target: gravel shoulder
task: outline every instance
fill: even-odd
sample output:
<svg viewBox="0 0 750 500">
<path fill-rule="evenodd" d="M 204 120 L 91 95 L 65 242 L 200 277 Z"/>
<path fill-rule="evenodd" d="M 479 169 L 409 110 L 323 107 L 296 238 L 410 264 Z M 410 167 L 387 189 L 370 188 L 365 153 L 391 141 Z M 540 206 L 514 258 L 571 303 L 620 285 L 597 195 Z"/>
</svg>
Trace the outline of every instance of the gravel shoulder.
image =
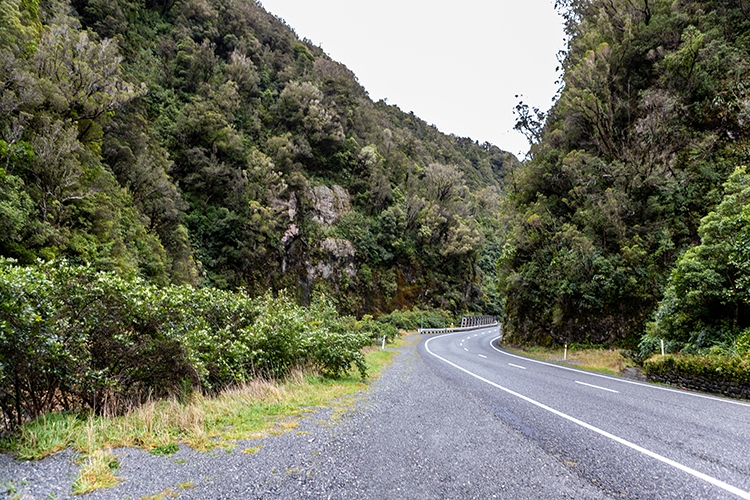
<svg viewBox="0 0 750 500">
<path fill-rule="evenodd" d="M 401 498 L 419 499 L 558 498 L 594 499 L 607 498 L 605 494 L 580 477 L 560 459 L 546 452 L 518 426 L 440 374 L 447 368 L 423 359 L 416 348 L 421 337 L 416 335 L 408 338 L 393 363 L 366 393 L 359 394 L 334 410 L 321 410 L 304 418 L 296 429 L 281 435 L 239 443 L 234 451 L 197 452 L 185 447 L 170 457 L 158 457 L 137 449 L 114 449 L 122 465 L 117 474 L 124 479 L 119 486 L 81 496 L 70 496 L 70 488 L 77 470 L 75 453 L 69 450 L 37 462 L 19 462 L 0 454 L 0 493 L 11 481 L 19 499 L 75 498 L 96 500 L 149 498 L 164 493 L 182 499 L 320 498 L 341 499 L 349 498 L 368 499 Z M 255 454 L 244 451 L 261 446 Z"/>
</svg>

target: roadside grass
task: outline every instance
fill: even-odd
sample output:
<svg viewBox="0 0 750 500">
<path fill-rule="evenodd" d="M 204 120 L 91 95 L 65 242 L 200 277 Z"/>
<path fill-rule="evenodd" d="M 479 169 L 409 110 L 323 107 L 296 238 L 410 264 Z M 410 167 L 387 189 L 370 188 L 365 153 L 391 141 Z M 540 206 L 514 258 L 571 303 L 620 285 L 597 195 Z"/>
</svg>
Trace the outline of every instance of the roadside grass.
<svg viewBox="0 0 750 500">
<path fill-rule="evenodd" d="M 139 500 L 162 500 L 168 498 L 175 498 L 179 497 L 180 492 L 195 487 L 195 482 L 186 482 L 178 485 L 176 490 L 169 488 L 164 491 L 151 496 L 143 497 Z"/>
<path fill-rule="evenodd" d="M 80 494 L 115 485 L 119 481 L 113 473 L 119 465 L 110 450 L 121 447 L 135 447 L 149 450 L 152 454 L 170 456 L 183 444 L 201 452 L 218 448 L 231 452 L 240 440 L 258 439 L 295 430 L 302 415 L 328 407 L 349 407 L 352 395 L 365 391 L 392 361 L 393 349 L 402 346 L 406 339 L 398 339 L 383 351 L 374 346 L 365 350 L 369 378 L 365 381 L 352 374 L 336 379 L 325 378 L 315 373 L 298 371 L 283 381 L 254 380 L 242 386 L 229 389 L 214 397 L 206 397 L 196 393 L 182 400 L 173 399 L 148 403 L 117 417 L 85 415 L 61 412 L 45 415 L 22 426 L 17 433 L 0 443 L 2 451 L 14 453 L 19 460 L 37 460 L 70 447 L 81 453 L 82 467 L 73 484 L 73 493 Z M 248 448 L 248 453 L 256 452 L 259 448 Z"/>
<path fill-rule="evenodd" d="M 72 485 L 72 494 L 86 494 L 98 489 L 116 486 L 120 481 L 114 473 L 119 467 L 119 462 L 116 457 L 111 451 L 105 450 L 96 450 L 83 459 L 84 462 L 77 476 Z"/>
<path fill-rule="evenodd" d="M 626 368 L 634 367 L 635 363 L 631 360 L 622 356 L 619 351 L 602 348 L 569 348 L 567 354 L 567 360 L 564 360 L 564 348 L 528 347 L 515 347 L 503 346 L 503 348 L 513 353 L 548 362 L 560 364 L 568 364 L 580 369 L 616 375 L 622 374 Z"/>
</svg>

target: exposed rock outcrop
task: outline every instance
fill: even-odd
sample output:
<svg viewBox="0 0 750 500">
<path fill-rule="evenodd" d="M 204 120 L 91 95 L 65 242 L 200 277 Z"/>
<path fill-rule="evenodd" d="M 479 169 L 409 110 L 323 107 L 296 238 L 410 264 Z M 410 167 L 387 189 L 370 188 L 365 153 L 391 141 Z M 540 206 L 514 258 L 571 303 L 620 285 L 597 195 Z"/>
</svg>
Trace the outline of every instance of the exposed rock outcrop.
<svg viewBox="0 0 750 500">
<path fill-rule="evenodd" d="M 310 195 L 314 205 L 314 212 L 312 216 L 313 220 L 325 226 L 329 226 L 336 222 L 341 216 L 347 214 L 351 209 L 351 203 L 349 195 L 345 189 L 338 185 L 334 185 L 330 188 L 321 184 L 311 189 Z"/>
</svg>

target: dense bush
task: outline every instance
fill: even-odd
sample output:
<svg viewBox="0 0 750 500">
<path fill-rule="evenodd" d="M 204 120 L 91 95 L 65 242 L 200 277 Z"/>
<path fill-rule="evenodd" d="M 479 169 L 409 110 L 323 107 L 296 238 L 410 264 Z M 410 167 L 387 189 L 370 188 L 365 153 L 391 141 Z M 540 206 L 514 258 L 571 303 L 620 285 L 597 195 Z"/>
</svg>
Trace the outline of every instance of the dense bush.
<svg viewBox="0 0 750 500">
<path fill-rule="evenodd" d="M 698 231 L 701 240 L 700 244 L 690 248 L 679 257 L 672 272 L 664 295 L 655 314 L 655 320 L 647 326 L 650 337 L 658 337 L 677 344 L 681 350 L 700 350 L 714 346 L 725 347 L 731 346 L 750 326 L 750 237 L 750 177 L 745 166 L 736 168 L 725 184 L 723 200 L 701 221 Z"/>
<path fill-rule="evenodd" d="M 369 315 L 364 315 L 361 320 L 354 322 L 351 328 L 366 335 L 374 342 L 379 342 L 385 337 L 388 342 L 391 342 L 400 336 L 399 329 L 389 323 L 385 323 L 374 319 Z"/>
<path fill-rule="evenodd" d="M 88 409 L 99 413 L 119 411 L 150 398 L 167 396 L 187 390 L 210 392 L 257 377 L 282 377 L 295 367 L 312 367 L 329 376 L 339 377 L 355 365 L 363 378 L 367 373 L 361 349 L 384 331 L 370 319 L 360 321 L 340 316 L 326 298 L 317 298 L 309 309 L 299 306 L 283 293 L 251 299 L 246 294 L 210 289 L 194 289 L 188 286 L 158 287 L 136 278 L 95 271 L 91 268 L 55 262 L 22 268 L 7 260 L 0 260 L 0 410 L 6 425 L 12 425 L 54 409 Z"/>
<path fill-rule="evenodd" d="M 746 164 L 750 132 L 740 104 L 750 98 L 745 82 L 750 74 L 749 17 L 744 3 L 708 1 L 562 0 L 555 2 L 567 22 L 568 47 L 561 65 L 564 72 L 558 98 L 547 114 L 519 104 L 517 125 L 533 142 L 531 158 L 509 183 L 507 205 L 503 210 L 508 230 L 498 266 L 500 295 L 505 297 L 504 328 L 506 341 L 543 343 L 592 342 L 634 349 L 661 299 L 660 329 L 701 347 L 724 341 L 748 325 L 743 283 L 735 281 L 748 259 L 743 256 L 744 195 L 733 189 L 734 200 L 705 221 L 712 226 L 698 230 L 698 222 L 721 200 L 721 186 L 736 165 Z M 670 273 L 677 258 L 696 243 L 699 235 L 710 240 L 686 254 L 669 286 Z"/>
<path fill-rule="evenodd" d="M 0 11 L 0 205 L 0 255 L 30 265 L 38 259 L 68 258 L 107 271 L 135 272 L 157 284 L 202 284 L 224 289 L 243 289 L 253 296 L 302 284 L 299 298 L 306 304 L 311 290 L 325 285 L 343 312 L 359 315 L 419 304 L 451 309 L 480 309 L 492 283 L 483 277 L 495 267 L 477 268 L 483 245 L 499 239 L 498 202 L 505 176 L 518 166 L 516 158 L 492 145 L 444 134 L 414 115 L 382 101 L 374 103 L 353 73 L 264 9 L 260 2 L 243 0 L 195 0 L 155 2 L 68 0 L 2 0 Z"/>
<path fill-rule="evenodd" d="M 379 321 L 385 324 L 391 325 L 400 330 L 416 330 L 419 328 L 440 328 L 449 326 L 454 323 L 453 317 L 449 312 L 441 310 L 422 310 L 415 308 L 411 310 L 396 310 L 387 315 L 380 317 Z"/>
</svg>

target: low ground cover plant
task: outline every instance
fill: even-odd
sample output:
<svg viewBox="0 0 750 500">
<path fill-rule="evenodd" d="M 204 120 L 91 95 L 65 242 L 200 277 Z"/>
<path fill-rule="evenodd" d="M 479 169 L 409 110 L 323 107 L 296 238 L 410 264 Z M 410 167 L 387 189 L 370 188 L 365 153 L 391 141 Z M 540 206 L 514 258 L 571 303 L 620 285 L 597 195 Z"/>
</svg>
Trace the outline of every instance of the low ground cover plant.
<svg viewBox="0 0 750 500">
<path fill-rule="evenodd" d="M 725 354 L 713 353 L 701 354 L 678 354 L 656 355 L 644 361 L 644 368 L 650 377 L 663 377 L 676 380 L 692 380 L 711 384 L 724 385 L 737 385 L 750 387 L 750 356 L 732 356 Z"/>
</svg>

